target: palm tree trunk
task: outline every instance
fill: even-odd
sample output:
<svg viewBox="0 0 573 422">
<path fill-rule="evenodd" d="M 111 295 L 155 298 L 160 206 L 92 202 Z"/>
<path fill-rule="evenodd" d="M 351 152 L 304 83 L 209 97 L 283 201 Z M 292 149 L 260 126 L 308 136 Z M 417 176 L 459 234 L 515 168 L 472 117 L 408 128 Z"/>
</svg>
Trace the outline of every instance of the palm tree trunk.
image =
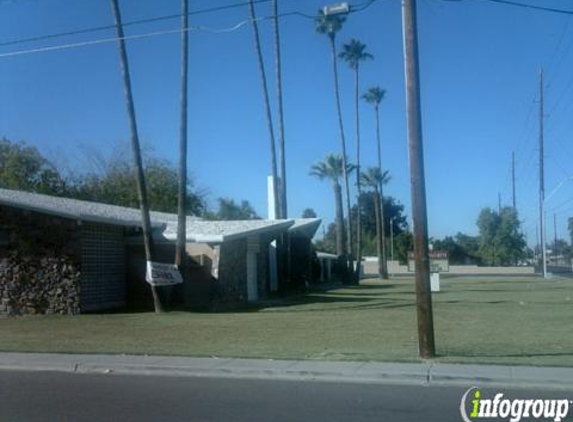
<svg viewBox="0 0 573 422">
<path fill-rule="evenodd" d="M 260 77 L 263 90 L 269 134 L 271 161 L 271 174 L 273 178 L 273 189 L 275 200 L 274 208 L 276 217 L 280 218 L 280 198 L 278 190 L 277 163 L 276 157 L 275 140 L 273 124 L 265 70 L 262 53 L 260 45 L 260 40 L 253 0 L 249 0 L 249 5 L 250 17 L 252 24 L 253 30 L 255 51 L 257 55 Z"/>
<path fill-rule="evenodd" d="M 388 275 L 386 255 L 386 245 L 385 226 L 383 194 L 383 180 L 379 187 L 379 194 L 381 226 L 382 228 L 379 239 L 379 243 L 381 243 L 381 256 L 379 252 L 379 268 L 381 268 L 380 274 L 382 279 L 388 279 Z M 376 134 L 377 140 L 378 168 L 381 176 L 382 174 L 381 147 L 380 127 L 379 120 L 379 107 L 377 104 L 375 108 Z"/>
<path fill-rule="evenodd" d="M 178 218 L 175 263 L 183 274 L 186 254 L 185 250 L 186 238 L 186 212 L 187 180 L 187 106 L 188 80 L 188 0 L 181 0 L 181 10 L 182 16 L 181 23 L 182 27 L 181 42 L 182 68 L 181 66 L 181 111 L 179 150 L 179 169 L 178 192 Z"/>
<path fill-rule="evenodd" d="M 278 195 L 277 199 L 279 206 L 279 213 L 277 217 L 285 220 L 288 216 L 287 197 L 286 163 L 284 123 L 283 93 L 282 90 L 282 71 L 279 24 L 278 13 L 278 0 L 273 0 L 273 19 L 275 60 L 278 113 L 278 158 L 279 164 L 277 186 Z M 290 243 L 285 233 L 277 239 L 278 275 L 279 281 L 279 285 L 284 286 L 286 280 L 291 272 L 288 248 Z"/>
<path fill-rule="evenodd" d="M 340 184 L 336 181 L 333 185 L 335 199 L 336 209 L 336 249 L 338 257 L 344 255 L 344 216 L 343 211 L 342 190 Z"/>
<path fill-rule="evenodd" d="M 357 187 L 357 207 L 356 230 L 356 254 L 357 260 L 355 276 L 357 282 L 360 282 L 360 277 L 362 257 L 362 241 L 361 218 L 361 185 L 360 176 L 361 172 L 360 167 L 360 132 L 359 109 L 359 66 L 357 63 L 355 70 L 355 109 L 356 131 L 356 171 L 357 181 L 356 179 Z"/>
<path fill-rule="evenodd" d="M 121 17 L 118 0 L 111 0 L 112 12 L 114 16 L 119 49 L 120 62 L 120 66 L 123 78 L 125 101 L 128 115 L 131 137 L 131 144 L 136 170 L 136 181 L 138 192 L 138 197 L 141 210 L 143 237 L 146 259 L 149 262 L 153 261 L 154 253 L 154 247 L 152 238 L 150 217 L 145 178 L 143 167 L 137 126 L 130 79 L 130 75 Z M 153 297 L 155 312 L 159 313 L 163 312 L 163 307 L 160 298 L 158 290 L 155 286 L 151 285 L 151 289 Z"/>
<path fill-rule="evenodd" d="M 383 277 L 384 271 L 383 240 L 382 232 L 384 229 L 382 224 L 381 211 L 381 205 L 379 189 L 376 185 L 374 188 L 374 203 L 376 226 L 376 244 L 377 248 L 378 264 L 378 272 L 381 277 Z"/>
<path fill-rule="evenodd" d="M 346 252 L 350 266 L 350 270 L 352 267 L 352 249 L 353 239 L 350 218 L 351 214 L 349 186 L 348 167 L 345 137 L 340 100 L 338 75 L 337 58 L 335 40 L 335 36 L 330 36 L 333 67 L 334 79 L 334 88 L 340 134 L 341 142 L 343 166 L 344 189 L 348 222 L 346 226 L 347 235 L 346 242 Z"/>
<path fill-rule="evenodd" d="M 279 191 L 281 210 L 280 218 L 286 219 L 288 215 L 287 206 L 287 192 L 286 169 L 285 143 L 284 122 L 283 96 L 282 87 L 282 70 L 281 59 L 280 38 L 278 14 L 278 0 L 273 0 L 273 21 L 274 35 L 276 76 L 278 112 L 278 124 L 279 146 L 278 150 L 279 166 Z"/>
</svg>

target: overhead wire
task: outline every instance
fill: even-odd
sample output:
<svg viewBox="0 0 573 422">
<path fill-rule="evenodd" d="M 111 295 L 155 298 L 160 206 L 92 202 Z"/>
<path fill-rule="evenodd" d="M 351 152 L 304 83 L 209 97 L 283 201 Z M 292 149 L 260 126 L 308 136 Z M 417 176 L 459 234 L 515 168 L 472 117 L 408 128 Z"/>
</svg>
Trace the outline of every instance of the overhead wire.
<svg viewBox="0 0 573 422">
<path fill-rule="evenodd" d="M 86 41 L 20 50 L 4 53 L 0 53 L 0 58 L 12 57 L 16 56 L 75 48 L 115 42 L 119 40 L 129 40 L 146 38 L 164 35 L 181 33 L 184 31 L 202 31 L 214 33 L 228 33 L 233 32 L 254 21 L 262 21 L 291 16 L 296 16 L 314 20 L 316 17 L 297 11 L 292 11 L 274 15 L 270 15 L 257 18 L 253 20 L 249 18 L 229 27 L 219 29 L 198 25 L 190 26 L 186 29 L 180 29 L 166 30 L 126 36 L 122 38 L 112 37 Z M 38 37 L 16 40 L 6 43 L 0 43 L 0 46 L 11 45 L 23 42 L 28 42 L 34 40 L 42 40 L 64 36 L 103 30 L 116 27 L 112 26 L 100 27 L 83 30 L 47 35 L 43 37 Z M 170 15 L 154 18 L 129 22 L 122 26 L 153 22 L 160 20 L 170 19 L 182 16 L 180 15 Z M 352 7 L 349 14 L 363 11 L 379 0 L 370 0 Z M 195 14 L 207 11 L 221 10 L 225 8 L 236 7 L 240 5 L 246 5 L 249 3 L 237 3 L 230 6 L 207 9 L 200 11 L 196 11 Z M 256 0 L 255 3 L 267 2 L 271 0 Z"/>
<path fill-rule="evenodd" d="M 42 41 L 57 38 L 76 35 L 81 35 L 115 28 L 114 24 L 105 25 L 63 32 L 49 34 L 0 42 L 0 47 L 15 45 L 24 43 Z M 125 27 L 162 21 L 181 18 L 182 14 L 171 14 L 169 15 L 165 15 L 125 22 L 121 25 Z M 191 11 L 187 14 L 189 16 L 201 14 L 205 14 L 244 6 L 248 6 L 249 2 L 239 2 L 232 4 Z M 253 0 L 253 4 L 267 3 L 272 0 Z"/>
<path fill-rule="evenodd" d="M 569 10 L 554 8 L 543 6 L 529 4 L 508 0 L 479 0 L 484 1 L 495 3 L 508 5 L 513 6 L 530 9 L 556 13 L 560 14 L 573 15 L 573 10 Z"/>
</svg>

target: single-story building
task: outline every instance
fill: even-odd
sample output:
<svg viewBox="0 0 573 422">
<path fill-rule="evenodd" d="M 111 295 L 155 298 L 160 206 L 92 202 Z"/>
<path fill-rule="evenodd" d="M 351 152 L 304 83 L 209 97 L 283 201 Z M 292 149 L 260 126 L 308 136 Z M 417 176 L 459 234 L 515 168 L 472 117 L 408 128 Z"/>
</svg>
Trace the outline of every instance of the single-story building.
<svg viewBox="0 0 573 422">
<path fill-rule="evenodd" d="M 145 260 L 142 244 L 140 210 L 110 205 L 11 190 L 0 189 L 0 314 L 53 313 L 70 314 L 116 308 L 139 302 L 149 303 L 149 288 L 144 280 Z M 184 270 L 184 284 L 173 289 L 173 293 L 186 305 L 193 306 L 225 307 L 265 299 L 276 286 L 269 251 L 271 242 L 286 233 L 294 238 L 305 236 L 311 239 L 320 223 L 319 219 L 293 220 L 206 221 L 195 217 L 187 217 L 187 242 L 188 264 Z M 153 237 L 156 244 L 154 261 L 173 263 L 177 216 L 173 214 L 151 212 Z M 297 248 L 291 248 L 291 253 L 299 253 Z"/>
</svg>

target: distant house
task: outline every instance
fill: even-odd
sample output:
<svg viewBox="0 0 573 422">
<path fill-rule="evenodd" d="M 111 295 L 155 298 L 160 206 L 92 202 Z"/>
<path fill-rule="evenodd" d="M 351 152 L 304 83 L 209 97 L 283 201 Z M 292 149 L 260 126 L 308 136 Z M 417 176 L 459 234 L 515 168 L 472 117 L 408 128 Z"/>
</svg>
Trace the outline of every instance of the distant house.
<svg viewBox="0 0 573 422">
<path fill-rule="evenodd" d="M 145 260 L 142 244 L 140 211 L 136 209 L 10 190 L 0 189 L 0 314 L 64 313 L 69 314 L 117 308 L 137 303 L 149 304 L 149 288 L 144 280 Z M 188 306 L 226 307 L 264 299 L 277 287 L 272 284 L 274 268 L 270 261 L 268 252 L 270 243 L 284 233 L 297 240 L 302 234 L 310 239 L 320 224 L 318 219 L 294 220 L 204 221 L 195 217 L 187 217 L 187 249 L 189 265 L 184 269 L 186 282 L 173 289 L 171 296 Z M 156 244 L 155 261 L 173 263 L 177 215 L 151 212 L 153 237 Z M 291 253 L 300 253 L 298 248 L 293 248 Z"/>
</svg>

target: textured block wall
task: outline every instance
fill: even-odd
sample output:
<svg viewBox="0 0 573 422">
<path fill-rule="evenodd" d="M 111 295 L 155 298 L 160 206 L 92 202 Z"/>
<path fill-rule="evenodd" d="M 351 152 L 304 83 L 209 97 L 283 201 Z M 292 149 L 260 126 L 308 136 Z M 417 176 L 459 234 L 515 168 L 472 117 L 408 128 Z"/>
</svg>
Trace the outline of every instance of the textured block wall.
<svg viewBox="0 0 573 422">
<path fill-rule="evenodd" d="M 80 283 L 79 230 L 75 221 L 17 209 L 0 205 L 0 314 L 9 315 L 34 314 L 75 314 L 80 312 Z"/>
</svg>

